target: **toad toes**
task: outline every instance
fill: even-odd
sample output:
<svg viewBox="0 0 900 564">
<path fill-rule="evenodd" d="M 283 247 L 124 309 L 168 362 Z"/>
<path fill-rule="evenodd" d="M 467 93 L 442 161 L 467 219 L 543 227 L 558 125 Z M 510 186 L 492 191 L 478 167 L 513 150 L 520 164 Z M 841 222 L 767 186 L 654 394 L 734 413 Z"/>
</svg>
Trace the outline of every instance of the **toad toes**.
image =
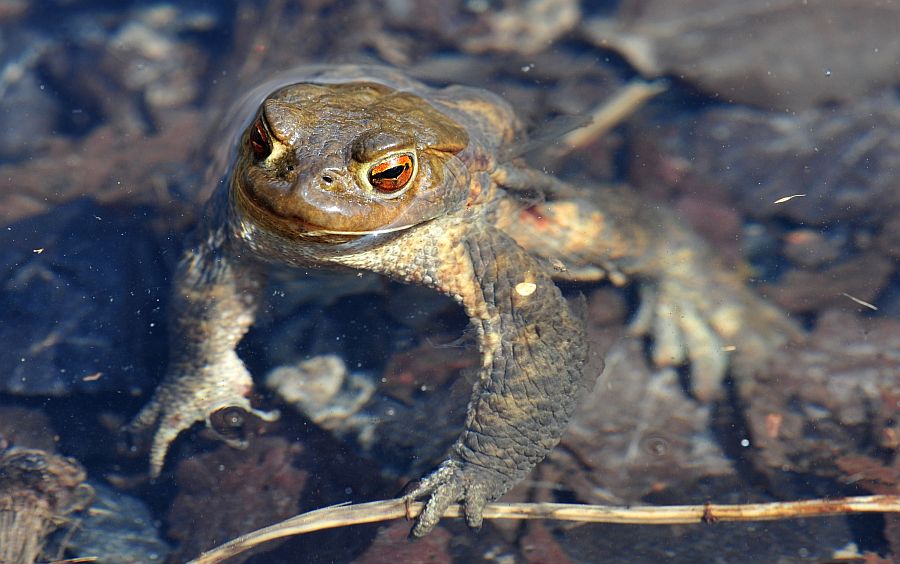
<svg viewBox="0 0 900 564">
<path fill-rule="evenodd" d="M 168 446 L 181 431 L 202 420 L 222 433 L 244 411 L 270 420 L 275 414 L 254 410 L 247 399 L 253 380 L 234 349 L 253 321 L 267 261 L 305 268 L 338 268 L 371 271 L 403 282 L 431 287 L 461 303 L 477 333 L 482 360 L 463 432 L 440 467 L 420 481 L 406 499 L 428 499 L 412 533 L 419 537 L 433 528 L 448 505 L 463 501 L 469 526 L 480 526 L 484 504 L 499 497 L 525 476 L 560 439 L 580 393 L 593 379 L 584 377 L 587 349 L 582 318 L 573 312 L 551 277 L 592 281 L 608 275 L 615 283 L 633 278 L 641 282 L 643 302 L 633 329 L 655 337 L 654 360 L 662 366 L 691 362 L 695 393 L 704 398 L 715 395 L 727 363 L 722 347 L 729 343 L 756 353 L 783 341 L 794 327 L 717 264 L 701 242 L 666 212 L 621 192 L 581 190 L 502 156 L 523 131 L 509 104 L 487 91 L 455 86 L 435 90 L 383 67 L 320 67 L 306 70 L 295 83 L 271 92 L 241 135 L 232 168 L 211 201 L 177 272 L 172 308 L 170 363 L 166 379 L 130 427 L 133 432 L 159 425 L 151 449 L 151 474 L 159 474 Z M 235 446 L 242 442 L 225 431 L 222 438 Z"/>
</svg>

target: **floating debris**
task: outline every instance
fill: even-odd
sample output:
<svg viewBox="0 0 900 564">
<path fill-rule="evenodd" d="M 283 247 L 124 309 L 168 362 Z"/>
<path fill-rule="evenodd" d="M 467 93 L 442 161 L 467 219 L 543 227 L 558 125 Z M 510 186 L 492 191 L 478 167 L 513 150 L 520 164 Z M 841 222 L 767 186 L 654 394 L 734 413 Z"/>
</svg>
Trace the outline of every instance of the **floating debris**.
<svg viewBox="0 0 900 564">
<path fill-rule="evenodd" d="M 805 194 L 792 194 L 794 195 L 785 196 L 774 201 L 773 203 L 775 204 L 779 204 L 787 202 L 795 198 L 801 197 L 805 197 L 807 195 Z"/>
<path fill-rule="evenodd" d="M 841 292 L 841 296 L 842 295 L 848 298 L 861 306 L 866 307 L 874 311 L 878 311 L 878 307 L 870 303 L 858 298 L 844 292 Z"/>
</svg>

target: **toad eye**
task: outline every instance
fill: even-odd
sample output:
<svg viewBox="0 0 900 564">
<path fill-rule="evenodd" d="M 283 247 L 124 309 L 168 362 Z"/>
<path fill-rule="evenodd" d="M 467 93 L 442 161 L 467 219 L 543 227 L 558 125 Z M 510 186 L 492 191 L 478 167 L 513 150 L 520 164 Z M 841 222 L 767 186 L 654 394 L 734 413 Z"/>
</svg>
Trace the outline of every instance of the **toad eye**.
<svg viewBox="0 0 900 564">
<path fill-rule="evenodd" d="M 248 143 L 257 160 L 262 160 L 267 158 L 272 152 L 272 143 L 268 132 L 262 118 L 258 118 L 251 129 L 249 136 Z"/>
<path fill-rule="evenodd" d="M 389 156 L 373 165 L 368 171 L 367 178 L 372 187 L 379 192 L 390 195 L 396 194 L 408 185 L 413 175 L 415 166 L 414 155 L 407 153 L 402 153 Z"/>
</svg>

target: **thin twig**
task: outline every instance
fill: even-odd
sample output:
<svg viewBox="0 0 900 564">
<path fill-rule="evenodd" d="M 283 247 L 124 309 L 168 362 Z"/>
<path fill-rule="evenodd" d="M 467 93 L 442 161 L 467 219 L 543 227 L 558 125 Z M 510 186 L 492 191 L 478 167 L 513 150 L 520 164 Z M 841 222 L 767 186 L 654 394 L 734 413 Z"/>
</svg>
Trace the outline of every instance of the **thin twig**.
<svg viewBox="0 0 900 564">
<path fill-rule="evenodd" d="M 714 523 L 728 521 L 761 521 L 861 513 L 900 513 L 900 495 L 875 495 L 847 498 L 732 505 L 645 506 L 633 507 L 539 503 L 494 503 L 487 506 L 483 513 L 485 519 L 550 519 L 567 521 L 651 525 Z M 274 525 L 244 535 L 202 554 L 189 564 L 214 564 L 269 541 L 326 529 L 417 516 L 423 507 L 423 503 L 410 503 L 408 509 L 404 500 L 396 499 L 351 505 L 347 504 L 328 507 L 296 516 Z M 451 506 L 443 517 L 462 517 L 462 512 L 459 506 Z"/>
<path fill-rule="evenodd" d="M 589 124 L 571 132 L 564 137 L 561 144 L 564 148 L 565 153 L 585 147 L 600 138 L 639 109 L 651 98 L 666 90 L 667 86 L 665 81 L 659 80 L 654 82 L 632 81 L 591 113 L 591 120 Z"/>
</svg>

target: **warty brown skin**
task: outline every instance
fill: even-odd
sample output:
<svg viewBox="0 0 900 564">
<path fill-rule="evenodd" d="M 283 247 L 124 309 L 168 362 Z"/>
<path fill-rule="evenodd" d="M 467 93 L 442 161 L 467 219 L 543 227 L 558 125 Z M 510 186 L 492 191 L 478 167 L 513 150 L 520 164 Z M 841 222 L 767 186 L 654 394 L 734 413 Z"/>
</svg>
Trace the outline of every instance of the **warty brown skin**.
<svg viewBox="0 0 900 564">
<path fill-rule="evenodd" d="M 132 432 L 158 425 L 151 451 L 151 474 L 159 474 L 169 444 L 183 430 L 200 420 L 221 430 L 231 415 L 245 411 L 269 420 L 277 415 L 252 409 L 247 398 L 253 381 L 234 349 L 252 323 L 267 261 L 302 267 L 341 268 L 372 271 L 403 282 L 428 286 L 460 302 L 477 333 L 483 362 L 473 393 L 464 430 L 444 462 L 407 495 L 407 499 L 429 499 L 412 532 L 418 537 L 431 531 L 448 505 L 463 501 L 469 525 L 479 527 L 483 508 L 523 478 L 559 442 L 580 392 L 597 374 L 583 374 L 587 352 L 582 319 L 574 313 L 550 277 L 594 280 L 608 275 L 615 283 L 637 277 L 646 297 L 634 329 L 656 337 L 655 359 L 659 365 L 693 362 L 697 396 L 714 397 L 728 362 L 722 344 L 772 347 L 794 333 L 793 325 L 745 289 L 740 280 L 720 267 L 699 240 L 667 213 L 616 190 L 601 195 L 575 188 L 517 162 L 500 162 L 510 143 L 521 137 L 520 125 L 509 105 L 489 92 L 465 87 L 429 88 L 390 69 L 375 67 L 320 67 L 270 95 L 240 139 L 236 160 L 226 182 L 214 197 L 178 269 L 173 302 L 172 350 L 168 374 L 151 402 L 132 422 Z M 240 445 L 238 438 L 223 436 L 231 444 Z"/>
</svg>

